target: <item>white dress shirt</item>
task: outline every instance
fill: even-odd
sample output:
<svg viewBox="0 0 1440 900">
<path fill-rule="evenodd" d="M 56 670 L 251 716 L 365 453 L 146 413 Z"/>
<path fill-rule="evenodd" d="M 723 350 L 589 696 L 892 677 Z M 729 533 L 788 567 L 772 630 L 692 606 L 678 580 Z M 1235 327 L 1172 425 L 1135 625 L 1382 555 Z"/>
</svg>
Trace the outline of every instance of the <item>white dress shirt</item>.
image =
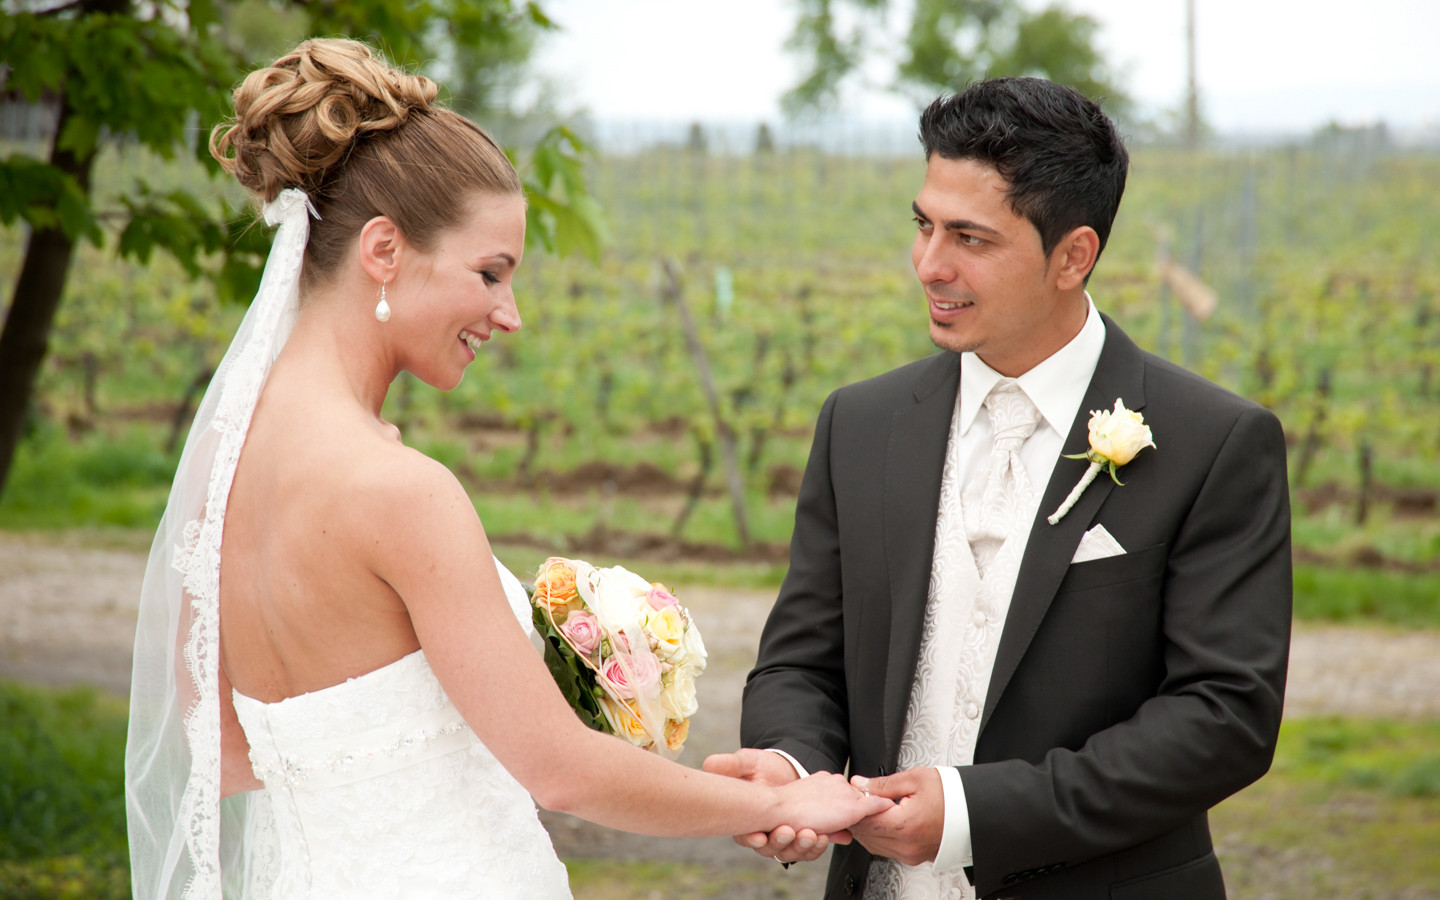
<svg viewBox="0 0 1440 900">
<path fill-rule="evenodd" d="M 1105 338 L 1105 327 L 1087 293 L 1087 318 L 1079 333 L 1065 346 L 1015 380 L 1039 410 L 1043 420 L 1018 451 L 1039 501 L 1063 448 L 1064 441 L 1077 414 L 1100 357 Z M 958 404 L 960 447 L 964 483 L 974 477 L 983 477 L 992 442 L 992 432 L 983 401 L 1002 376 L 971 352 L 962 354 Z M 952 766 L 937 766 L 944 793 L 945 817 L 943 836 L 935 862 L 937 871 L 973 863 L 973 845 L 966 801 L 958 769 Z"/>
</svg>

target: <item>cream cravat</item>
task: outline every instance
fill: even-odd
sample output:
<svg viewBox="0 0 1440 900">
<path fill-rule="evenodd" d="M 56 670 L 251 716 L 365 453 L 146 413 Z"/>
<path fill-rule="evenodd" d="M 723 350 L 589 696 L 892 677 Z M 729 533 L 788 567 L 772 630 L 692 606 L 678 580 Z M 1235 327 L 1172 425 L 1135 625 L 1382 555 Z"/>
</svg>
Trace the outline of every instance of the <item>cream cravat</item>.
<svg viewBox="0 0 1440 900">
<path fill-rule="evenodd" d="M 1019 455 L 1020 448 L 1035 430 L 1041 418 L 1039 411 L 1015 380 L 1006 378 L 998 382 L 983 401 L 990 417 L 993 444 L 983 476 L 969 481 L 963 496 L 963 504 L 966 532 L 982 581 L 1000 548 L 1015 529 L 1017 517 L 1028 508 L 1032 485 Z"/>
</svg>

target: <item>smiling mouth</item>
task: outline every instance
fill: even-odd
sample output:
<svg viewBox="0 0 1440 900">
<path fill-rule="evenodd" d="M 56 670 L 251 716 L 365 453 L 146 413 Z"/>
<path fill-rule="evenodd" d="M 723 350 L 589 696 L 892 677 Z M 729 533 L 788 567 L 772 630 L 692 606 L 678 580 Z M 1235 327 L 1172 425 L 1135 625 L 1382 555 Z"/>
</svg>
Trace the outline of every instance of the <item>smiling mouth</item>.
<svg viewBox="0 0 1440 900">
<path fill-rule="evenodd" d="M 937 299 L 931 299 L 931 302 L 937 310 L 947 312 L 973 306 L 973 301 L 945 301 Z"/>
<path fill-rule="evenodd" d="M 472 351 L 478 353 L 485 339 L 473 332 L 465 331 L 460 334 L 460 339 L 469 346 Z"/>
</svg>

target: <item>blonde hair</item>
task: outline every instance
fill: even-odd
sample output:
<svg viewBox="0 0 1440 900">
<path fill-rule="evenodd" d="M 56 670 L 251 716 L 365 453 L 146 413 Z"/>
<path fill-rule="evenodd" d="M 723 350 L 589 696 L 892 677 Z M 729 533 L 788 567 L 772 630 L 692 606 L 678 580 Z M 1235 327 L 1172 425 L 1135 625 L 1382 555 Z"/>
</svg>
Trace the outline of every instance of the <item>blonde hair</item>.
<svg viewBox="0 0 1440 900">
<path fill-rule="evenodd" d="M 306 191 L 321 217 L 312 223 L 302 279 L 309 284 L 331 275 L 364 223 L 377 216 L 390 217 L 408 241 L 423 250 L 431 248 L 438 234 L 458 224 L 473 193 L 507 196 L 522 194 L 521 183 L 509 159 L 482 128 L 436 102 L 438 88 L 432 80 L 395 69 L 363 43 L 342 39 L 311 39 L 270 65 L 249 74 L 234 92 L 234 118 L 215 127 L 210 136 L 210 152 L 230 174 L 264 203 L 274 199 L 285 188 L 296 187 Z"/>
</svg>

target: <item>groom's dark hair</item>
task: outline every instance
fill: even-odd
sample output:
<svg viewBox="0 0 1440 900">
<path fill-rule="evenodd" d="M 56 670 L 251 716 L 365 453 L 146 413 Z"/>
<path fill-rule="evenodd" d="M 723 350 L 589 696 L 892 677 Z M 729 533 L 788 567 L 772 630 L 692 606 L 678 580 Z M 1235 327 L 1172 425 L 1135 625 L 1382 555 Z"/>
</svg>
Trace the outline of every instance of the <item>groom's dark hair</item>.
<svg viewBox="0 0 1440 900">
<path fill-rule="evenodd" d="M 948 160 L 972 160 L 994 167 L 1009 184 L 1008 201 L 1014 211 L 1031 222 L 1039 232 L 1046 257 L 1066 233 L 1085 224 L 1096 230 L 1101 251 L 1105 247 L 1124 189 L 1128 168 L 1128 153 L 1115 126 L 1097 104 L 1071 88 L 1044 79 L 1007 77 L 975 82 L 959 94 L 937 98 L 920 116 L 920 136 L 927 162 L 934 153 Z"/>
</svg>

